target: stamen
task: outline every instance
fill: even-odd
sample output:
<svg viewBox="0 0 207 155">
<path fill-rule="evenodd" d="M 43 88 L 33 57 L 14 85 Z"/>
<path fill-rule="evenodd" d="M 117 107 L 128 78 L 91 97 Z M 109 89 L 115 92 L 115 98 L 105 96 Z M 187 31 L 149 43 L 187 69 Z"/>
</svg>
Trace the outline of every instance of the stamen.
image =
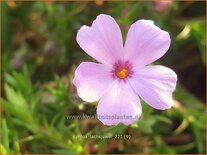
<svg viewBox="0 0 207 155">
<path fill-rule="evenodd" d="M 128 70 L 125 68 L 122 69 L 116 72 L 116 76 L 121 79 L 123 79 L 127 77 L 128 75 Z"/>
<path fill-rule="evenodd" d="M 113 75 L 114 78 L 118 78 L 120 80 L 124 80 L 125 82 L 126 78 L 132 77 L 131 76 L 133 73 L 132 69 L 132 65 L 127 61 L 119 61 L 121 60 L 117 61 L 114 65 L 114 67 L 112 71 Z"/>
</svg>

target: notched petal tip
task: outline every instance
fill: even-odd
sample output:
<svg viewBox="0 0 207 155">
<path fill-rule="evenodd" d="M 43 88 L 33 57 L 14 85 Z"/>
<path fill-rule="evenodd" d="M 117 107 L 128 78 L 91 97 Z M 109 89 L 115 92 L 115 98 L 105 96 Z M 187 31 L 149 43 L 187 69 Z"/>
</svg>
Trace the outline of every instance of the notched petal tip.
<svg viewBox="0 0 207 155">
<path fill-rule="evenodd" d="M 149 25 L 155 25 L 153 20 L 145 19 L 141 19 L 136 22 L 138 22 Z M 134 25 L 136 23 L 135 21 Z"/>
<path fill-rule="evenodd" d="M 134 66 L 141 67 L 149 64 L 155 61 L 163 56 L 168 50 L 169 49 L 171 40 L 168 32 L 161 29 L 157 26 L 156 26 L 152 20 L 149 20 L 141 19 L 132 24 L 127 34 L 125 45 L 125 49 L 126 53 L 125 54 L 125 58 L 131 60 L 134 65 Z"/>
<path fill-rule="evenodd" d="M 78 67 L 76 69 L 74 75 L 74 79 L 73 77 L 72 83 L 77 87 L 79 83 L 79 77 L 81 72 L 81 68 L 85 66 L 83 65 L 88 62 L 83 62 L 81 63 L 80 63 Z"/>
<path fill-rule="evenodd" d="M 99 14 L 96 19 L 99 18 L 105 17 L 103 18 L 108 17 L 106 18 L 110 17 L 108 18 L 114 18 L 112 16 L 105 14 Z"/>
<path fill-rule="evenodd" d="M 177 80 L 177 76 L 175 72 L 172 70 L 168 68 L 163 66 L 158 65 L 156 66 L 146 66 L 136 71 L 135 77 L 129 80 L 131 85 L 139 96 L 148 104 L 154 108 L 160 110 L 170 109 L 174 104 L 173 98 L 172 97 L 172 93 L 174 92 L 176 85 Z"/>
<path fill-rule="evenodd" d="M 171 42 L 171 38 L 169 33 L 166 31 L 160 29 L 161 33 L 162 31 L 163 37 L 163 39 L 164 37 L 166 41 L 165 42 L 165 43 L 168 47 L 167 46 L 166 51 L 168 51 L 170 47 Z M 163 55 L 164 55 L 164 54 L 163 53 Z"/>
<path fill-rule="evenodd" d="M 82 44 L 81 39 L 86 32 L 86 31 L 90 29 L 90 27 L 85 25 L 81 26 L 77 32 L 76 39 L 76 40 L 80 47 L 81 47 L 81 42 Z"/>
<path fill-rule="evenodd" d="M 114 18 L 108 15 L 103 14 L 99 14 L 95 19 L 90 27 L 85 25 L 80 28 L 77 33 L 76 40 L 80 47 L 89 55 L 95 59 L 99 62 L 108 65 L 113 65 L 116 60 L 118 60 L 123 57 L 123 44 L 121 32 L 119 27 Z"/>
</svg>

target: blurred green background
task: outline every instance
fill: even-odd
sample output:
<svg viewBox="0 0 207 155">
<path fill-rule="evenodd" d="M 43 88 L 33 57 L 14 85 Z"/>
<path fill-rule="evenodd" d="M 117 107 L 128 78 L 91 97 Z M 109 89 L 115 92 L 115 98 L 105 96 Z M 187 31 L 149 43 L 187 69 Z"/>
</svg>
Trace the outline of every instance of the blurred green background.
<svg viewBox="0 0 207 155">
<path fill-rule="evenodd" d="M 1 58 L 2 62 L 1 71 L 2 75 L 1 110 L 1 154 L 32 153 L 144 153 L 206 153 L 205 147 L 206 143 L 205 135 L 206 131 L 206 112 L 205 108 L 206 94 L 206 34 L 205 11 L 206 5 L 205 1 L 201 2 L 156 1 L 140 2 L 107 2 L 100 0 L 88 2 L 54 2 L 50 0 L 39 2 L 16 2 L 12 0 L 1 2 L 2 50 Z M 129 126 L 120 125 L 109 127 L 105 126 L 99 121 L 95 119 L 84 119 L 80 120 L 76 119 L 67 119 L 66 115 L 92 115 L 96 114 L 96 104 L 85 104 L 78 98 L 76 89 L 72 83 L 75 69 L 81 61 L 93 60 L 88 55 L 81 50 L 76 41 L 76 34 L 78 29 L 83 25 L 91 25 L 93 20 L 101 13 L 109 14 L 114 17 L 120 26 L 124 37 L 125 37 L 129 26 L 137 20 L 142 19 L 151 19 L 162 29 L 170 33 L 172 41 L 169 51 L 158 61 L 154 64 L 160 64 L 172 68 L 178 75 L 178 84 L 174 94 L 175 106 L 169 110 L 163 111 L 155 110 L 143 102 L 143 110 L 142 117 L 136 122 Z M 114 137 L 109 139 L 91 138 L 76 138 L 82 135 L 91 135 L 110 136 Z"/>
</svg>

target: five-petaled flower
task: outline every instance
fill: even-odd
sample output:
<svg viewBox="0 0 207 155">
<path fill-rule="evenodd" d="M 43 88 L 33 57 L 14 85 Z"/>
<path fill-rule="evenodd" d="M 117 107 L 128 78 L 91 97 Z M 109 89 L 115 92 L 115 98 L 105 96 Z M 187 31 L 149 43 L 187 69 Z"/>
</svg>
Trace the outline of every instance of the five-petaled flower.
<svg viewBox="0 0 207 155">
<path fill-rule="evenodd" d="M 98 61 L 100 63 L 86 62 L 82 62 L 75 71 L 75 77 L 73 83 L 77 87 L 78 95 L 81 99 L 87 102 L 92 102 L 99 101 L 97 108 L 98 119 L 105 125 L 114 125 L 121 123 L 128 125 L 134 122 L 141 115 L 142 109 L 139 96 L 147 103 L 154 108 L 160 110 L 169 109 L 173 104 L 172 93 L 175 89 L 176 86 L 177 76 L 174 71 L 166 67 L 158 65 L 151 66 L 150 64 L 164 55 L 167 51 L 170 45 L 170 37 L 168 33 L 155 26 L 153 21 L 149 20 L 139 20 L 131 25 L 127 35 L 125 44 L 123 47 L 122 35 L 119 27 L 114 19 L 108 15 L 100 14 L 90 27 L 83 25 L 77 33 L 77 41 L 81 48 L 89 55 Z"/>
</svg>

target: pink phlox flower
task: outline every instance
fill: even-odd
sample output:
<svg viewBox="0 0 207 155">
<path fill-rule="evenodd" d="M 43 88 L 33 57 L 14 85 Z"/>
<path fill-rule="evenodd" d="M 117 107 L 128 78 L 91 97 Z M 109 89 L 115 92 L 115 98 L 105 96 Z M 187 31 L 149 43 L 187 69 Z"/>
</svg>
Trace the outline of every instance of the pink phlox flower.
<svg viewBox="0 0 207 155">
<path fill-rule="evenodd" d="M 111 16 L 102 14 L 96 18 L 91 27 L 83 25 L 77 33 L 77 37 L 76 39 L 81 48 L 89 55 L 98 61 L 100 63 L 86 62 L 82 62 L 77 68 L 75 72 L 74 84 L 77 88 L 78 96 L 83 100 L 87 102 L 92 102 L 99 101 L 97 108 L 97 115 L 99 120 L 106 125 L 115 125 L 119 123 L 130 125 L 140 117 L 142 110 L 139 96 L 140 97 L 151 106 L 156 109 L 163 110 L 168 109 L 173 106 L 172 92 L 175 90 L 177 78 L 176 72 L 166 67 L 159 65 L 148 65 L 151 63 L 162 57 L 167 51 L 170 45 L 170 37 L 168 32 L 162 30 L 154 24 L 154 22 L 150 20 L 139 20 L 132 24 L 127 34 L 126 41 L 124 47 L 120 29 L 117 23 Z"/>
</svg>

